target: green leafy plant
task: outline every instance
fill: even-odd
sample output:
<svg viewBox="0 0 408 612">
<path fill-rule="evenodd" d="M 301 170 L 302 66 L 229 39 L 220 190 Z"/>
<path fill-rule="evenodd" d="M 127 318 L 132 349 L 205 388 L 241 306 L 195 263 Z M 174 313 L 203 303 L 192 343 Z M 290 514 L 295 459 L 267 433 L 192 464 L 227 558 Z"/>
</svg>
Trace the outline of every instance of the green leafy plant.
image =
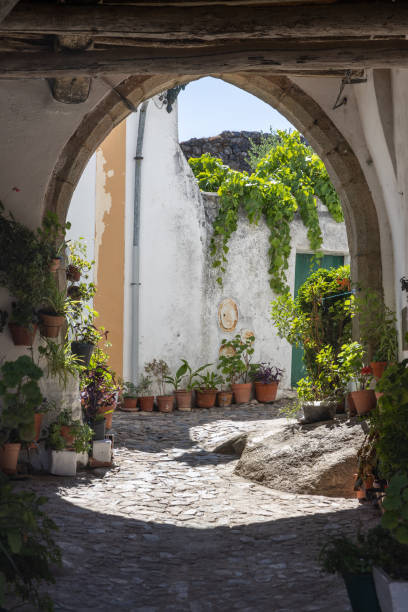
<svg viewBox="0 0 408 612">
<path fill-rule="evenodd" d="M 74 241 L 70 241 L 68 246 L 69 250 L 69 263 L 80 271 L 82 277 L 87 282 L 94 265 L 96 261 L 88 259 L 86 242 L 84 238 L 80 237 L 79 239 Z M 91 287 L 94 287 L 93 283 Z"/>
<path fill-rule="evenodd" d="M 376 450 L 379 462 L 380 475 L 387 480 L 400 471 L 408 475 L 408 360 L 404 360 L 387 368 L 376 386 L 376 391 L 384 394 L 379 398 L 377 408 L 370 413 L 371 427 L 377 432 Z"/>
<path fill-rule="evenodd" d="M 11 442 L 31 441 L 35 438 L 34 417 L 34 411 L 43 404 L 44 399 L 39 387 L 38 382 L 43 375 L 42 370 L 27 356 L 22 356 L 14 361 L 7 361 L 0 367 L 0 396 L 2 400 L 2 411 L 0 417 L 0 444 Z"/>
<path fill-rule="evenodd" d="M 0 606 L 6 606 L 6 591 L 23 602 L 27 602 L 44 612 L 50 612 L 54 609 L 52 601 L 48 595 L 40 594 L 38 588 L 42 583 L 55 583 L 52 565 L 61 565 L 61 554 L 52 537 L 57 528 L 54 522 L 43 512 L 42 507 L 47 500 L 43 497 L 39 497 L 31 492 L 15 492 L 4 476 L 0 474 Z"/>
<path fill-rule="evenodd" d="M 146 376 L 142 375 L 141 374 L 137 387 L 137 393 L 139 397 L 143 397 L 151 395 L 152 379 Z"/>
<path fill-rule="evenodd" d="M 50 275 L 47 287 L 46 292 L 43 297 L 43 302 L 48 305 L 42 309 L 42 312 L 55 316 L 65 316 L 69 307 L 69 301 L 67 298 L 65 289 L 63 290 L 59 290 L 56 280 Z"/>
<path fill-rule="evenodd" d="M 179 390 L 181 386 L 187 372 L 187 366 L 184 362 L 178 369 L 175 374 L 175 376 L 172 376 L 168 375 L 164 377 L 164 381 L 169 384 L 172 385 L 175 391 Z"/>
<path fill-rule="evenodd" d="M 258 366 L 255 364 L 251 364 L 252 357 L 254 352 L 253 344 L 255 340 L 254 335 L 244 339 L 238 334 L 231 340 L 223 339 L 221 344 L 224 351 L 228 351 L 230 354 L 221 353 L 217 367 L 223 373 L 226 382 L 233 384 L 240 380 L 244 383 L 248 382 Z"/>
<path fill-rule="evenodd" d="M 37 229 L 37 233 L 38 239 L 48 257 L 49 264 L 53 258 L 60 257 L 63 253 L 68 243 L 65 239 L 66 232 L 71 228 L 71 224 L 68 222 L 61 224 L 56 213 L 49 211 L 47 211 L 43 218 L 42 226 Z"/>
<path fill-rule="evenodd" d="M 129 381 L 123 383 L 123 397 L 136 398 L 138 395 L 138 388 L 133 382 Z"/>
<path fill-rule="evenodd" d="M 93 436 L 93 430 L 88 424 L 82 423 L 79 419 L 74 421 L 70 410 L 66 409 L 59 414 L 56 421 L 49 426 L 47 441 L 47 446 L 54 450 L 60 451 L 65 449 L 67 445 L 66 439 L 61 435 L 61 427 L 66 426 L 70 428 L 70 435 L 74 438 L 73 447 L 76 453 L 89 452 L 90 448 L 90 442 Z"/>
<path fill-rule="evenodd" d="M 322 237 L 317 210 L 316 196 L 320 199 L 327 208 L 334 219 L 339 222 L 343 221 L 340 202 L 323 163 L 315 153 L 303 142 L 299 133 L 295 131 L 291 133 L 277 131 L 277 143 L 259 163 L 251 175 L 233 170 L 223 164 L 221 160 L 205 154 L 198 158 L 190 158 L 189 163 L 197 179 L 201 189 L 207 191 L 216 191 L 220 197 L 220 206 L 213 224 L 213 233 L 210 244 L 210 254 L 215 268 L 220 272 L 216 282 L 222 285 L 222 275 L 226 272 L 228 245 L 231 235 L 236 231 L 240 210 L 244 211 L 250 222 L 257 224 L 261 218 L 264 218 L 270 232 L 269 243 L 269 263 L 270 285 L 273 291 L 280 294 L 287 292 L 286 271 L 291 250 L 290 241 L 290 225 L 297 210 L 306 227 L 308 238 L 312 251 L 318 251 L 322 244 Z"/>
<path fill-rule="evenodd" d="M 147 374 L 153 376 L 159 389 L 159 395 L 165 395 L 166 386 L 166 378 L 169 376 L 170 372 L 168 364 L 163 360 L 152 359 L 152 361 L 146 364 L 144 369 Z"/>
<path fill-rule="evenodd" d="M 396 328 L 396 318 L 395 313 L 384 304 L 383 297 L 377 292 L 362 289 L 356 300 L 356 310 L 359 320 L 359 326 L 361 339 L 367 351 L 372 351 L 373 355 L 372 360 L 382 362 L 396 362 L 398 359 L 398 338 Z"/>
<path fill-rule="evenodd" d="M 77 376 L 82 367 L 77 357 L 72 354 L 69 343 L 65 341 L 65 342 L 61 344 L 52 340 L 49 338 L 42 338 L 44 344 L 38 346 L 38 350 L 40 357 L 46 361 L 47 365 L 47 372 L 48 376 L 57 378 L 65 390 L 68 384 L 69 376 Z"/>
<path fill-rule="evenodd" d="M 408 475 L 400 472 L 393 475 L 390 480 L 386 491 L 386 495 L 383 501 L 383 506 L 385 511 L 382 517 L 381 523 L 383 527 L 389 529 L 396 540 L 402 544 L 408 545 Z M 407 551 L 406 565 L 408 566 L 408 546 Z"/>
<path fill-rule="evenodd" d="M 223 377 L 218 374 L 214 372 L 208 372 L 203 375 L 199 375 L 200 381 L 196 386 L 201 390 L 215 390 L 221 387 L 224 382 Z"/>
</svg>

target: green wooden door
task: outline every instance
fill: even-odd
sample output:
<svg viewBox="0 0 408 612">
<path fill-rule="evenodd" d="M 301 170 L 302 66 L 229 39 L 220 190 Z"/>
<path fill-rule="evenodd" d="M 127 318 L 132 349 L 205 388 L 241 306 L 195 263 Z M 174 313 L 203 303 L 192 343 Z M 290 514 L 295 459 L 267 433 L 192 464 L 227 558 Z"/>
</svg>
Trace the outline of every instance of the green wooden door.
<svg viewBox="0 0 408 612">
<path fill-rule="evenodd" d="M 318 264 L 313 259 L 313 254 L 303 254 L 299 253 L 296 255 L 295 278 L 294 296 L 296 297 L 299 289 L 312 273 L 319 268 L 329 269 L 330 268 L 336 268 L 344 265 L 344 256 L 330 255 L 324 255 Z M 292 351 L 291 378 L 291 385 L 296 386 L 297 382 L 306 375 L 303 359 L 303 348 L 299 347 L 293 346 Z"/>
</svg>

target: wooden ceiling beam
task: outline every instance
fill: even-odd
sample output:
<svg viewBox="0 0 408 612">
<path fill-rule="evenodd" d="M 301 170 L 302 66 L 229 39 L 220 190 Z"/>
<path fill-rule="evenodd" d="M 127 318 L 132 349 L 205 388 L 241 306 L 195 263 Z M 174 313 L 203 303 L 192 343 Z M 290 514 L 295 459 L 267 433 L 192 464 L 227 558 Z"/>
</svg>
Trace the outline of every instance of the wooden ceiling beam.
<svg viewBox="0 0 408 612">
<path fill-rule="evenodd" d="M 0 33 L 19 32 L 64 35 L 84 34 L 90 36 L 100 34 L 106 36 L 134 36 L 146 38 L 161 38 L 170 41 L 176 39 L 188 41 L 195 40 L 217 41 L 238 38 L 242 40 L 269 38 L 286 38 L 372 36 L 405 36 L 408 31 L 408 3 L 373 3 L 368 1 L 349 4 L 334 4 L 291 7 L 285 6 L 210 6 L 172 7 L 148 6 L 73 5 L 36 2 L 35 7 L 29 3 L 19 3 L 0 25 Z"/>
<path fill-rule="evenodd" d="M 197 50 L 192 49 L 162 48 L 114 48 L 96 51 L 72 51 L 64 50 L 57 52 L 18 53 L 10 52 L 0 53 L 0 78 L 34 78 L 66 76 L 95 76 L 107 74 L 180 74 L 205 75 L 216 72 L 230 72 L 252 70 L 272 72 L 274 68 L 279 71 L 318 71 L 375 68 L 408 67 L 408 41 L 398 41 L 392 44 L 375 41 L 353 45 L 326 44 L 313 47 L 294 44 L 292 48 L 280 48 L 259 44 L 215 46 Z"/>
</svg>

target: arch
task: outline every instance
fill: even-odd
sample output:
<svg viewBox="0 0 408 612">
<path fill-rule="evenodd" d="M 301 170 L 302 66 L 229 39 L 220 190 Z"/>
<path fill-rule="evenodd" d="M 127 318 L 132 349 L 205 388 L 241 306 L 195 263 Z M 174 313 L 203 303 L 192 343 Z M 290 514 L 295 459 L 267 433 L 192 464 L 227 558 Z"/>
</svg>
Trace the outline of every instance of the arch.
<svg viewBox="0 0 408 612">
<path fill-rule="evenodd" d="M 211 75 L 244 89 L 272 106 L 288 119 L 305 137 L 324 162 L 342 202 L 351 258 L 352 280 L 382 291 L 382 271 L 379 227 L 377 214 L 370 190 L 357 158 L 347 141 L 318 103 L 287 77 L 273 76 L 244 72 L 240 73 Z M 175 85 L 184 83 L 201 77 L 158 75 L 153 77 L 136 76 L 126 79 L 108 93 L 96 107 L 84 117 L 80 125 L 63 149 L 55 167 L 47 188 L 45 200 L 46 209 L 55 211 L 61 219 L 65 219 L 74 189 L 90 157 L 115 126 L 129 114 L 131 105 L 138 106 L 142 101 Z"/>
</svg>

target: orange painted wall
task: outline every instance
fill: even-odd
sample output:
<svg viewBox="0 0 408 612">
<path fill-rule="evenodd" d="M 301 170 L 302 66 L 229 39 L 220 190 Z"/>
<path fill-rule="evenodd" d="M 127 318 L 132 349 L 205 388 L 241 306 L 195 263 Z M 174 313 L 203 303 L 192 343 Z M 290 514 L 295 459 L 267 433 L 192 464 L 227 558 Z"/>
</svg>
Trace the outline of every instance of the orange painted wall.
<svg viewBox="0 0 408 612">
<path fill-rule="evenodd" d="M 126 121 L 117 126 L 98 149 L 96 153 L 96 185 L 95 236 L 95 282 L 97 286 L 97 291 L 94 301 L 94 308 L 100 313 L 96 325 L 105 327 L 109 332 L 108 339 L 112 344 L 110 351 L 110 364 L 117 375 L 122 376 L 123 368 L 124 282 L 124 241 L 126 182 Z"/>
</svg>

